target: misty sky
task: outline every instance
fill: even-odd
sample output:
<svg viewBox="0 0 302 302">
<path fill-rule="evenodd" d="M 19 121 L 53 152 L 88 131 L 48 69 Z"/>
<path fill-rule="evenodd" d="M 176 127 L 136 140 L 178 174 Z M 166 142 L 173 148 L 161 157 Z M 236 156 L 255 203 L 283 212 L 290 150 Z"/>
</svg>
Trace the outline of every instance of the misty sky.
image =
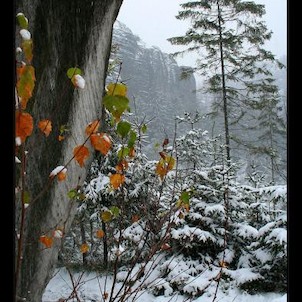
<svg viewBox="0 0 302 302">
<path fill-rule="evenodd" d="M 189 25 L 189 21 L 177 20 L 175 17 L 180 9 L 179 4 L 189 2 L 185 0 L 124 0 L 117 19 L 126 24 L 131 29 L 134 34 L 139 36 L 143 42 L 145 42 L 147 47 L 158 46 L 163 52 L 172 53 L 184 49 L 184 47 L 171 45 L 166 39 L 178 35 L 184 35 Z M 269 30 L 273 30 L 273 35 L 266 48 L 271 51 L 279 58 L 287 53 L 287 0 L 253 0 L 258 4 L 264 4 L 266 9 L 266 14 L 263 18 Z M 186 65 L 194 65 L 195 60 L 191 55 L 177 60 L 179 64 Z"/>
</svg>

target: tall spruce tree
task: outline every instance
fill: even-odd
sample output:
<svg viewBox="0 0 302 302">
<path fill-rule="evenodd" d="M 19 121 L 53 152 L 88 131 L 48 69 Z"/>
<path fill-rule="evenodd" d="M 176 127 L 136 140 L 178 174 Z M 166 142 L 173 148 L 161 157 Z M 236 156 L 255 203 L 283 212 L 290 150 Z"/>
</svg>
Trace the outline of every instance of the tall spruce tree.
<svg viewBox="0 0 302 302">
<path fill-rule="evenodd" d="M 182 9 L 175 18 L 182 20 L 187 19 L 191 20 L 191 26 L 184 36 L 173 37 L 168 40 L 175 45 L 184 45 L 189 46 L 186 50 L 174 53 L 177 55 L 189 52 L 197 51 L 199 57 L 193 70 L 184 70 L 184 76 L 195 71 L 207 79 L 206 91 L 216 95 L 215 110 L 222 112 L 225 137 L 226 158 L 229 162 L 231 158 L 231 140 L 238 141 L 235 136 L 236 132 L 231 132 L 231 125 L 240 126 L 238 122 L 245 121 L 246 112 L 251 111 L 255 102 L 260 102 L 261 91 L 266 90 L 276 93 L 278 89 L 267 66 L 268 63 L 276 63 L 281 68 L 281 63 L 277 61 L 271 52 L 264 49 L 265 42 L 271 38 L 272 32 L 268 30 L 261 18 L 265 13 L 264 5 L 258 5 L 251 1 L 231 0 L 203 0 L 187 2 L 181 5 Z"/>
</svg>

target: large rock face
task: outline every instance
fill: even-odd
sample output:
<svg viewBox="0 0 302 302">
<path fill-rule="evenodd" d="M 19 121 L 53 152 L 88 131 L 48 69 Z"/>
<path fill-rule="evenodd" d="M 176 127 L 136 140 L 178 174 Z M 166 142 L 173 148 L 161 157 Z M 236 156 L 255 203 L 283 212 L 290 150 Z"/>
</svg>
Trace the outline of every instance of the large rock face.
<svg viewBox="0 0 302 302">
<path fill-rule="evenodd" d="M 130 106 L 134 114 L 134 100 L 138 117 L 141 121 L 146 115 L 146 121 L 153 119 L 148 126 L 149 146 L 149 150 L 157 142 L 161 143 L 167 134 L 171 142 L 174 136 L 174 123 L 176 115 L 183 115 L 184 111 L 191 112 L 195 112 L 197 108 L 196 91 L 196 83 L 193 75 L 188 78 L 181 80 L 181 68 L 172 56 L 162 52 L 158 47 L 147 48 L 139 37 L 133 34 L 134 33 L 122 23 L 117 20 L 114 25 L 113 38 L 113 43 L 118 46 L 117 56 L 122 61 L 121 78 L 128 85 L 128 96 L 131 101 Z"/>
<path fill-rule="evenodd" d="M 92 121 L 100 117 L 101 111 L 101 102 L 110 51 L 113 24 L 117 16 L 122 0 L 25 0 L 16 2 L 16 13 L 23 12 L 29 21 L 29 30 L 32 34 L 34 46 L 34 58 L 33 63 L 36 73 L 36 84 L 33 96 L 28 104 L 27 110 L 33 117 L 36 126 L 38 121 L 46 118 L 52 120 L 52 133 L 46 138 L 36 129 L 26 143 L 28 154 L 26 162 L 25 190 L 29 192 L 31 198 L 31 202 L 25 213 L 25 230 L 23 240 L 23 248 L 21 267 L 16 280 L 16 295 L 27 301 L 40 302 L 42 295 L 56 263 L 61 239 L 56 240 L 51 248 L 45 249 L 39 241 L 39 237 L 44 234 L 50 234 L 55 228 L 62 228 L 66 234 L 70 226 L 76 211 L 77 204 L 68 198 L 67 194 L 70 190 L 83 183 L 92 157 L 82 169 L 72 158 L 74 147 L 85 142 L 85 127 Z M 77 66 L 83 70 L 86 86 L 83 90 L 74 89 L 66 75 L 67 68 Z M 57 165 L 67 165 L 67 178 L 65 182 L 49 181 L 49 174 Z M 57 140 L 61 125 L 68 125 L 69 135 L 62 143 Z M 20 224 L 18 218 L 18 212 L 21 202 L 20 196 L 16 196 L 16 235 L 20 230 Z"/>
</svg>

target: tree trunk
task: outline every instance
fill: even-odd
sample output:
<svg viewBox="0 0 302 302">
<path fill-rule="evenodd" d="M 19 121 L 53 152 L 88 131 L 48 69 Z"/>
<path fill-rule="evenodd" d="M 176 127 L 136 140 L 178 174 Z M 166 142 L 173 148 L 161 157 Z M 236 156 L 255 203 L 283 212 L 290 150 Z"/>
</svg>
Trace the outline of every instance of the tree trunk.
<svg viewBox="0 0 302 302">
<path fill-rule="evenodd" d="M 49 183 L 49 174 L 57 165 L 64 165 L 73 157 L 73 149 L 85 141 L 85 127 L 101 115 L 101 103 L 108 60 L 110 52 L 112 29 L 113 24 L 123 0 L 19 0 L 16 13 L 22 12 L 29 19 L 29 30 L 32 35 L 34 50 L 33 64 L 36 74 L 36 81 L 34 95 L 28 103 L 27 110 L 34 118 L 35 130 L 26 143 L 26 149 L 28 153 L 26 164 L 26 190 L 30 192 L 31 203 L 26 210 L 24 238 L 20 273 L 17 278 L 16 295 L 29 301 L 38 302 L 42 300 L 43 292 L 51 277 L 56 264 L 61 240 L 56 238 L 52 247 L 46 249 L 39 241 L 39 237 L 44 234 L 49 234 L 58 227 L 64 230 L 65 235 L 68 231 L 76 211 L 77 203 L 68 198 L 67 193 L 83 182 L 92 159 L 92 154 L 82 169 L 73 159 L 67 166 L 67 177 L 65 181 L 55 180 Z M 75 89 L 66 75 L 68 68 L 78 66 L 82 71 L 86 82 L 85 89 Z M 37 122 L 42 119 L 50 119 L 52 123 L 52 133 L 47 137 L 43 136 L 36 128 Z M 65 125 L 68 129 L 68 135 L 64 141 L 57 141 L 61 125 Z M 16 229 L 21 229 L 17 224 Z"/>
</svg>

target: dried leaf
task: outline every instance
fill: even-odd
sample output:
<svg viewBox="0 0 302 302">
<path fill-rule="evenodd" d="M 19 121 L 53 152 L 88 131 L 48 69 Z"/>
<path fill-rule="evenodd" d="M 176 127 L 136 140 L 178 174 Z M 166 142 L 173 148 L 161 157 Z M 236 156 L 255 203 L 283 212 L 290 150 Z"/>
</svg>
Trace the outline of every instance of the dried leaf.
<svg viewBox="0 0 302 302">
<path fill-rule="evenodd" d="M 52 124 L 50 120 L 44 119 L 45 120 L 41 120 L 38 124 L 38 128 L 44 133 L 47 138 L 52 130 Z"/>
<path fill-rule="evenodd" d="M 110 182 L 114 189 L 118 189 L 125 181 L 125 176 L 121 174 L 112 174 L 110 177 Z"/>
<path fill-rule="evenodd" d="M 161 249 L 164 250 L 170 250 L 171 248 L 171 247 L 168 243 L 164 243 L 163 245 L 162 243 Z"/>
<path fill-rule="evenodd" d="M 88 124 L 88 125 L 85 130 L 86 135 L 88 136 L 92 134 L 93 133 L 99 132 L 98 131 L 100 125 L 100 121 L 96 120 L 92 122 Z"/>
<path fill-rule="evenodd" d="M 123 161 L 120 161 L 116 167 L 116 171 L 118 172 L 122 172 L 128 168 L 128 162 L 125 160 L 121 160 Z"/>
<path fill-rule="evenodd" d="M 137 215 L 133 215 L 131 221 L 132 219 L 132 223 L 136 222 L 141 218 Z"/>
<path fill-rule="evenodd" d="M 84 161 L 88 158 L 90 153 L 88 148 L 85 146 L 81 145 L 76 147 L 75 147 L 73 151 L 73 155 L 74 155 L 77 162 L 79 163 L 80 167 L 83 167 L 84 163 Z"/>
<path fill-rule="evenodd" d="M 30 136 L 33 130 L 33 119 L 31 115 L 29 113 L 16 111 L 15 115 L 16 127 L 16 137 L 20 137 L 22 143 L 23 142 L 24 142 L 28 136 Z"/>
</svg>

